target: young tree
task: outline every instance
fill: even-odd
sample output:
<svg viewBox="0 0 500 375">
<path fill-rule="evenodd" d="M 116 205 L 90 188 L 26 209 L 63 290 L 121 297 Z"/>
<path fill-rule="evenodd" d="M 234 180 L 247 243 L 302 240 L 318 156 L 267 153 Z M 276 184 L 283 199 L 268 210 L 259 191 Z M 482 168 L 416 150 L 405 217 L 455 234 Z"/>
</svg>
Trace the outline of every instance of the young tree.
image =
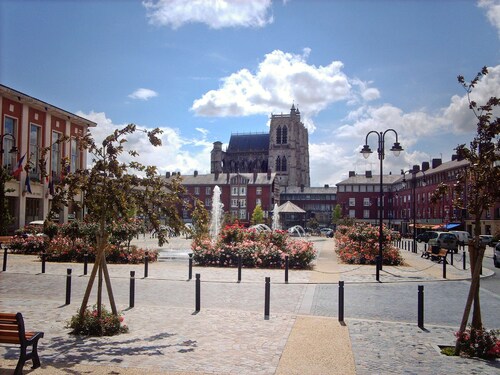
<svg viewBox="0 0 500 375">
<path fill-rule="evenodd" d="M 481 228 L 481 219 L 484 213 L 492 207 L 500 198 L 500 190 L 496 184 L 500 179 L 500 169 L 495 162 L 499 159 L 500 145 L 500 119 L 496 115 L 500 106 L 500 99 L 496 97 L 490 97 L 484 105 L 478 105 L 471 97 L 471 93 L 478 83 L 489 73 L 485 66 L 468 84 L 462 76 L 458 76 L 458 81 L 466 90 L 469 106 L 477 121 L 476 134 L 468 146 L 464 144 L 458 145 L 456 150 L 459 160 L 467 160 L 469 163 L 463 174 L 458 175 L 453 189 L 455 193 L 455 203 L 457 207 L 465 209 L 473 219 L 474 223 L 473 239 L 469 245 L 471 271 L 472 277 L 468 297 L 459 331 L 460 336 L 465 330 L 472 305 L 474 305 L 471 327 L 477 329 L 483 329 L 479 297 L 480 275 L 485 249 L 480 240 Z M 446 185 L 440 185 L 434 197 L 434 201 L 445 194 L 447 190 Z M 459 350 L 457 338 L 456 353 Z"/>
<path fill-rule="evenodd" d="M 105 252 L 109 242 L 111 223 L 121 218 L 126 218 L 132 209 L 149 220 L 152 226 L 156 229 L 160 246 L 167 241 L 165 232 L 160 230 L 161 218 L 167 218 L 166 224 L 177 232 L 184 231 L 184 224 L 178 213 L 178 208 L 183 204 L 181 196 L 184 191 L 179 177 L 168 181 L 159 175 L 155 166 L 144 166 L 136 161 L 120 162 L 119 158 L 125 151 L 124 146 L 127 141 L 127 137 L 139 131 L 145 132 L 152 146 L 161 146 L 160 129 L 155 129 L 150 131 L 138 130 L 134 124 L 130 124 L 108 136 L 100 145 L 96 144 L 89 134 L 77 140 L 80 148 L 89 152 L 92 157 L 92 165 L 90 169 L 79 170 L 66 174 L 56 186 L 50 215 L 60 212 L 62 206 L 71 203 L 77 207 L 81 206 L 80 200 L 75 197 L 83 197 L 83 204 L 87 212 L 87 218 L 99 225 L 97 236 L 96 258 L 79 312 L 81 319 L 85 311 L 96 276 L 98 276 L 97 300 L 98 316 L 101 314 L 103 277 L 106 285 L 112 311 L 114 315 L 118 314 L 114 300 L 111 283 L 107 267 Z M 139 155 L 136 151 L 131 150 L 127 153 L 134 159 Z M 63 160 L 63 171 L 69 170 L 67 162 Z M 50 147 L 44 150 L 41 159 L 45 161 L 45 154 Z M 132 171 L 143 175 L 143 178 L 131 173 Z M 40 170 L 45 177 L 45 166 Z"/>
<path fill-rule="evenodd" d="M 201 200 L 195 198 L 194 209 L 192 214 L 192 218 L 194 227 L 194 237 L 204 237 L 208 236 L 209 232 L 210 214 L 204 206 Z"/>
<path fill-rule="evenodd" d="M 332 213 L 332 223 L 335 225 L 339 224 L 340 220 L 342 217 L 342 207 L 339 205 L 341 204 L 337 204 L 334 209 Z"/>
<path fill-rule="evenodd" d="M 251 222 L 253 226 L 254 225 L 264 223 L 264 211 L 263 211 L 261 206 L 259 205 L 257 205 L 254 210 L 252 214 Z"/>
<path fill-rule="evenodd" d="M 0 235 L 7 235 L 8 228 L 12 221 L 12 217 L 11 217 L 6 194 L 7 193 L 13 190 L 9 189 L 6 189 L 6 183 L 11 180 L 11 176 L 7 169 L 0 165 Z"/>
</svg>

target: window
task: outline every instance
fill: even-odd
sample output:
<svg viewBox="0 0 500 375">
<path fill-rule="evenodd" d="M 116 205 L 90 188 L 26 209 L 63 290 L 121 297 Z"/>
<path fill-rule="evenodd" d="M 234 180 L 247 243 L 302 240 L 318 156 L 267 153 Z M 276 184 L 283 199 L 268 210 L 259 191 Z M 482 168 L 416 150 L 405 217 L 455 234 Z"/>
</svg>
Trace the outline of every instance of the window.
<svg viewBox="0 0 500 375">
<path fill-rule="evenodd" d="M 287 128 L 285 125 L 282 130 L 282 139 L 281 143 L 283 144 L 287 144 Z"/>
<path fill-rule="evenodd" d="M 363 206 L 367 207 L 371 206 L 370 200 L 371 199 L 366 197 L 364 198 L 363 199 Z"/>
<path fill-rule="evenodd" d="M 242 186 L 240 186 L 239 191 L 239 195 L 241 196 L 245 196 L 246 194 L 246 187 Z"/>
<path fill-rule="evenodd" d="M 231 207 L 238 207 L 238 199 L 231 199 Z"/>
<path fill-rule="evenodd" d="M 77 140 L 73 138 L 72 140 L 71 138 L 71 163 L 70 167 L 71 172 L 75 172 L 76 170 L 81 168 L 80 163 L 80 153 L 78 148 L 78 144 Z"/>
<path fill-rule="evenodd" d="M 61 139 L 61 134 L 57 132 L 53 131 L 52 133 L 52 137 L 51 164 L 51 169 L 53 178 L 59 179 L 59 177 L 61 174 L 61 147 L 59 143 L 60 137 Z"/>
<path fill-rule="evenodd" d="M 370 217 L 370 210 L 365 209 L 364 211 L 363 209 L 363 218 L 365 219 L 369 219 Z"/>
<path fill-rule="evenodd" d="M 276 142 L 277 144 L 281 144 L 282 135 L 282 131 L 281 126 L 278 126 L 276 132 Z"/>
<path fill-rule="evenodd" d="M 349 198 L 349 205 L 350 207 L 354 207 L 355 205 L 355 198 Z"/>
<path fill-rule="evenodd" d="M 238 187 L 234 186 L 231 189 L 231 195 L 233 196 L 237 196 L 238 194 Z"/>
<path fill-rule="evenodd" d="M 243 208 L 246 207 L 246 199 L 240 199 L 239 202 L 239 207 Z"/>
<path fill-rule="evenodd" d="M 256 190 L 256 195 L 261 195 L 262 193 L 262 187 L 257 187 Z"/>
<path fill-rule="evenodd" d="M 366 185 L 360 185 L 360 192 L 366 192 Z"/>
<path fill-rule="evenodd" d="M 205 195 L 211 195 L 211 187 L 206 187 L 205 190 Z"/>
<path fill-rule="evenodd" d="M 281 169 L 282 171 L 286 171 L 287 169 L 287 160 L 285 156 L 282 159 L 281 165 Z"/>
<path fill-rule="evenodd" d="M 17 163 L 16 153 L 10 153 L 9 151 L 15 146 L 13 137 L 3 137 L 3 148 L 4 152 L 3 157 L 3 166 L 10 170 L 14 169 Z M 4 121 L 4 130 L 3 135 L 10 134 L 16 137 L 17 133 L 17 120 L 13 118 L 5 116 Z"/>
<path fill-rule="evenodd" d="M 281 171 L 281 159 L 279 155 L 276 159 L 276 170 L 277 172 Z"/>
<path fill-rule="evenodd" d="M 261 206 L 261 199 L 260 198 L 256 198 L 256 206 Z"/>
<path fill-rule="evenodd" d="M 245 220 L 246 218 L 246 210 L 239 210 L 239 219 Z"/>
<path fill-rule="evenodd" d="M 34 124 L 30 124 L 29 149 L 29 160 L 31 164 L 30 174 L 30 178 L 37 180 L 41 179 L 40 178 L 40 169 L 39 165 L 41 148 L 41 128 Z"/>
<path fill-rule="evenodd" d="M 351 209 L 349 211 L 349 218 L 355 218 L 355 210 Z"/>
<path fill-rule="evenodd" d="M 365 191 L 369 192 L 373 192 L 374 190 L 373 189 L 373 185 L 367 185 L 367 190 Z"/>
<path fill-rule="evenodd" d="M 211 205 L 211 198 L 205 198 L 205 205 L 206 207 L 210 207 Z"/>
<path fill-rule="evenodd" d="M 195 195 L 199 195 L 200 193 L 200 188 L 201 187 L 198 186 L 194 187 L 194 193 Z"/>
</svg>

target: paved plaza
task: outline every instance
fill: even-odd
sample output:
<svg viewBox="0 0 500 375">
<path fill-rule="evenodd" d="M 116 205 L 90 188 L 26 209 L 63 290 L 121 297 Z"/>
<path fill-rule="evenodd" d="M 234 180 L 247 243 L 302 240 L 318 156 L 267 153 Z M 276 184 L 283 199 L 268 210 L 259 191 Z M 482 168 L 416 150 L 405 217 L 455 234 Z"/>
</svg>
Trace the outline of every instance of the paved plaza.
<svg viewBox="0 0 500 375">
<path fill-rule="evenodd" d="M 385 266 L 376 283 L 374 266 L 345 265 L 337 263 L 333 239 L 310 237 L 319 253 L 312 270 L 290 270 L 289 282 L 285 283 L 283 270 L 242 269 L 242 281 L 237 283 L 237 268 L 193 267 L 193 280 L 188 280 L 188 253 L 191 240 L 173 237 L 161 250 L 162 261 L 148 264 L 148 277 L 144 278 L 144 265 L 109 265 L 116 303 L 130 329 L 129 333 L 112 337 L 84 338 L 69 335 L 66 323 L 79 307 L 88 279 L 83 273 L 83 264 L 46 264 L 46 272 L 41 274 L 41 264 L 36 257 L 9 254 L 6 272 L 0 272 L 0 312 L 22 312 L 28 328 L 46 332 L 39 346 L 42 368 L 30 370 L 30 361 L 25 367 L 25 373 L 37 374 L 199 374 L 277 374 L 281 375 L 318 374 L 499 374 L 500 362 L 446 357 L 439 354 L 438 345 L 453 345 L 468 291 L 470 270 L 462 270 L 461 255 L 455 255 L 454 266 L 447 265 L 447 278 L 443 279 L 443 266 L 402 249 L 406 265 L 397 267 Z M 500 328 L 500 295 L 481 293 L 483 319 L 487 328 Z M 11 374 L 18 358 L 19 349 L 0 344 L 0 374 Z M 417 285 L 425 285 L 425 330 L 417 327 Z M 264 319 L 264 277 L 271 277 L 270 319 Z M 345 325 L 338 322 L 339 281 L 344 281 L 345 303 Z M 72 268 L 72 284 L 71 305 L 65 305 L 66 270 Z M 195 274 L 201 275 L 201 311 L 195 312 Z M 130 271 L 135 271 L 135 307 L 129 308 Z M 137 244 L 151 248 L 157 248 L 153 239 L 141 238 Z M 484 267 L 483 278 L 492 275 L 494 271 Z M 96 301 L 95 288 L 89 303 Z"/>
</svg>

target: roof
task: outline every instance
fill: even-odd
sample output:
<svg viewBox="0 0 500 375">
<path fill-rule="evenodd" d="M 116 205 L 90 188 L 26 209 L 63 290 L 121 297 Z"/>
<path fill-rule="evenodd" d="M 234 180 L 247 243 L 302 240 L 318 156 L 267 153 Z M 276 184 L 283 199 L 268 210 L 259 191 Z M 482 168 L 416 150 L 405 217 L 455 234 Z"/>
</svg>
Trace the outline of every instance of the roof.
<svg viewBox="0 0 500 375">
<path fill-rule="evenodd" d="M 268 152 L 269 148 L 269 142 L 270 138 L 269 133 L 253 133 L 248 134 L 233 134 L 231 135 L 227 152 L 239 152 L 260 151 L 264 151 Z"/>
<path fill-rule="evenodd" d="M 361 175 L 356 175 L 349 178 L 338 183 L 336 185 L 363 184 L 369 185 L 376 184 L 380 184 L 380 175 L 372 175 L 372 177 L 366 177 L 366 173 Z M 383 175 L 383 185 L 392 184 L 396 182 L 400 179 L 402 179 L 402 175 L 392 174 L 387 175 Z"/>
<path fill-rule="evenodd" d="M 305 211 L 296 205 L 289 201 L 288 201 L 277 208 L 277 212 L 282 213 L 303 213 L 307 212 Z"/>
<path fill-rule="evenodd" d="M 337 188 L 335 187 L 304 187 L 302 192 L 302 188 L 298 186 L 287 186 L 279 192 L 282 194 L 310 194 L 308 195 L 315 194 L 336 194 L 337 192 Z"/>
<path fill-rule="evenodd" d="M 233 177 L 239 175 L 244 177 L 249 180 L 248 185 L 271 185 L 274 181 L 276 173 L 271 173 L 271 177 L 269 180 L 267 177 L 267 173 L 256 173 L 256 177 L 254 182 L 254 173 L 219 173 L 217 180 L 215 174 L 207 174 L 187 175 L 181 175 L 182 183 L 184 185 L 214 185 L 225 185 L 229 184 L 229 180 Z M 169 178 L 178 177 L 176 176 L 172 176 Z"/>
</svg>

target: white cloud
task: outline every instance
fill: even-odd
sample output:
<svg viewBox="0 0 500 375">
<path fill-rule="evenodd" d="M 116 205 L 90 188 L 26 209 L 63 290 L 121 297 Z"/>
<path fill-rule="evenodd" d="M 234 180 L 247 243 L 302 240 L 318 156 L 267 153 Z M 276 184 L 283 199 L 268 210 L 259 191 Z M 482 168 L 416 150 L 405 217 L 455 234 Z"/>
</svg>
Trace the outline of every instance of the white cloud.
<svg viewBox="0 0 500 375">
<path fill-rule="evenodd" d="M 142 100 L 146 101 L 154 97 L 158 96 L 158 93 L 153 90 L 145 88 L 139 88 L 127 97 L 134 99 Z"/>
<path fill-rule="evenodd" d="M 269 15 L 272 3 L 271 0 L 183 0 L 147 0 L 142 3 L 147 11 L 147 16 L 151 24 L 162 26 L 166 26 L 176 29 L 187 23 L 203 23 L 214 29 L 219 29 L 227 27 L 263 27 L 273 22 L 273 16 Z"/>
<path fill-rule="evenodd" d="M 500 38 L 500 1 L 498 0 L 481 0 L 478 2 L 478 6 L 486 9 L 488 19 L 493 26 L 497 28 Z"/>
<path fill-rule="evenodd" d="M 350 79 L 342 72 L 343 64 L 339 61 L 332 61 L 328 66 L 317 66 L 306 63 L 311 51 L 306 47 L 301 55 L 276 50 L 266 55 L 253 74 L 249 69 L 243 69 L 222 79 L 220 87 L 206 93 L 200 98 L 194 101 L 191 109 L 198 115 L 205 116 L 244 116 L 248 115 L 277 113 L 289 110 L 290 106 L 294 101 L 304 115 L 309 129 L 312 132 L 315 128 L 312 118 L 334 102 L 343 101 L 361 102 L 378 98 L 380 94 L 377 89 L 369 88 L 369 84 L 356 79 Z"/>
<path fill-rule="evenodd" d="M 145 165 L 155 165 L 162 174 L 168 171 L 181 171 L 181 174 L 192 173 L 195 169 L 202 173 L 208 173 L 210 168 L 210 152 L 213 146 L 212 142 L 207 141 L 204 134 L 201 138 L 189 139 L 183 138 L 179 130 L 171 127 L 164 126 L 159 128 L 164 132 L 161 135 L 162 145 L 154 148 L 149 142 L 144 133 L 139 132 L 127 137 L 126 150 L 136 150 L 140 155 L 136 160 Z M 127 124 L 114 124 L 112 120 L 106 117 L 105 113 L 101 112 L 92 112 L 88 113 L 78 112 L 77 115 L 88 119 L 97 123 L 97 127 L 89 129 L 92 135 L 97 144 L 102 143 L 103 139 L 115 130 L 123 127 Z M 129 162 L 131 158 L 128 154 L 124 153 L 120 158 L 124 162 Z M 92 162 L 90 154 L 88 160 L 89 165 Z M 147 128 L 138 124 L 138 128 Z"/>
</svg>

